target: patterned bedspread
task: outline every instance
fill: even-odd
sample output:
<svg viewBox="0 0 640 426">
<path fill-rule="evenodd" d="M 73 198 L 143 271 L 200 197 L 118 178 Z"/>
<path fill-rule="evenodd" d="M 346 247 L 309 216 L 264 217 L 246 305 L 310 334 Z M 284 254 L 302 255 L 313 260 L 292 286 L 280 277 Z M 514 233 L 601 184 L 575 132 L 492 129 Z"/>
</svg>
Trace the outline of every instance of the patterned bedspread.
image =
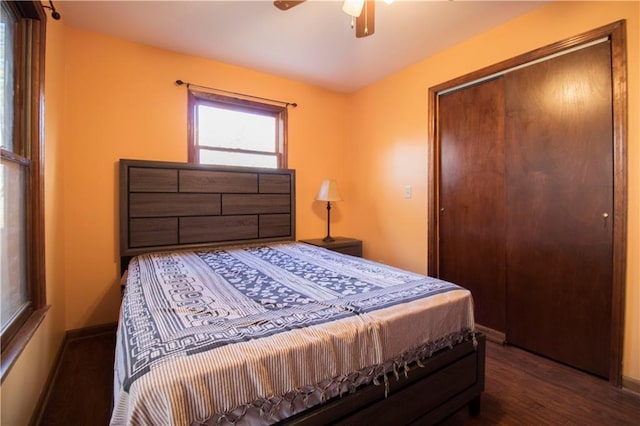
<svg viewBox="0 0 640 426">
<path fill-rule="evenodd" d="M 438 341 L 450 345 L 448 338 L 473 329 L 473 314 L 469 291 L 450 283 L 300 243 L 278 243 L 229 247 L 211 250 L 148 254 L 134 258 L 130 264 L 119 324 L 112 424 L 188 424 L 202 422 L 251 404 L 260 399 L 289 394 L 306 386 L 335 380 L 372 366 L 379 366 L 411 350 Z"/>
</svg>

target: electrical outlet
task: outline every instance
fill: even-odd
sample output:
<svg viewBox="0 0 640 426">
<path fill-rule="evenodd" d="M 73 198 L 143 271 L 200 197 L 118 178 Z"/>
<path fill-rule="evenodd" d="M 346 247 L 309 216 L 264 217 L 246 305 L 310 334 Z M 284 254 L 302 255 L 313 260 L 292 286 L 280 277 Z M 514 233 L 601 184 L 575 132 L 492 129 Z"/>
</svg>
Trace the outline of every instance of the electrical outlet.
<svg viewBox="0 0 640 426">
<path fill-rule="evenodd" d="M 409 185 L 405 185 L 404 190 L 404 198 L 406 199 L 410 199 L 412 196 L 412 187 Z"/>
</svg>

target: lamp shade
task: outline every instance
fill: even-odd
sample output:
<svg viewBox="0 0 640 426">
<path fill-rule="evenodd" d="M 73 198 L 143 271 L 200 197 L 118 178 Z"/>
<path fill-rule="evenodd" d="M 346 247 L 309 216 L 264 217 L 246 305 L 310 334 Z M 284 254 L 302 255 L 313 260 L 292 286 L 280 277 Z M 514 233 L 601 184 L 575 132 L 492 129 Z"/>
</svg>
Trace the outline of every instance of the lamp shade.
<svg viewBox="0 0 640 426">
<path fill-rule="evenodd" d="M 336 181 L 332 179 L 327 179 L 322 182 L 319 192 L 316 197 L 316 200 L 321 201 L 341 201 L 342 199 L 341 195 L 340 195 Z"/>
</svg>

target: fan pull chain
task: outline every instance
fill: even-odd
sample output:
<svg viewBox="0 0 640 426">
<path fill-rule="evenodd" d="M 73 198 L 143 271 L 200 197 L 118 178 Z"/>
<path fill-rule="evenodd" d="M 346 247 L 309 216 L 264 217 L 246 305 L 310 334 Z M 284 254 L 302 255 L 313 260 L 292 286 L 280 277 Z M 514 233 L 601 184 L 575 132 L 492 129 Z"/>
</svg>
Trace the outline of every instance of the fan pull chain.
<svg viewBox="0 0 640 426">
<path fill-rule="evenodd" d="M 355 27 L 355 18 L 353 15 L 351 18 L 351 29 L 354 29 Z"/>
</svg>

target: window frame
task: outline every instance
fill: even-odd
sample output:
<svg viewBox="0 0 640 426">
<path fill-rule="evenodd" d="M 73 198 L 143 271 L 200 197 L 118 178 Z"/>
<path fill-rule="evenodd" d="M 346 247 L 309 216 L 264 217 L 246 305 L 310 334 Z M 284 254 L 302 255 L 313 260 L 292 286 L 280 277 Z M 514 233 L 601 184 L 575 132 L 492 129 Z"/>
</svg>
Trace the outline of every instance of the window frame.
<svg viewBox="0 0 640 426">
<path fill-rule="evenodd" d="M 288 120 L 287 107 L 283 106 L 227 96 L 196 90 L 188 89 L 188 163 L 200 164 L 200 151 L 204 149 L 251 154 L 263 154 L 265 152 L 240 149 L 211 148 L 201 147 L 197 144 L 197 109 L 199 105 L 206 105 L 241 112 L 271 116 L 276 117 L 276 144 L 274 153 L 277 159 L 277 168 L 287 168 L 288 162 Z"/>
<path fill-rule="evenodd" d="M 46 16 L 40 1 L 7 1 L 3 2 L 11 11 L 16 19 L 16 37 L 14 43 L 14 89 L 13 146 L 11 151 L 2 149 L 0 154 L 4 160 L 19 164 L 25 167 L 26 186 L 25 191 L 26 215 L 25 222 L 26 262 L 27 304 L 11 323 L 0 337 L 1 355 L 0 371 L 1 381 L 5 379 L 9 371 L 35 332 L 49 308 L 46 304 L 44 222 L 44 87 L 44 75 L 46 35 Z"/>
</svg>

